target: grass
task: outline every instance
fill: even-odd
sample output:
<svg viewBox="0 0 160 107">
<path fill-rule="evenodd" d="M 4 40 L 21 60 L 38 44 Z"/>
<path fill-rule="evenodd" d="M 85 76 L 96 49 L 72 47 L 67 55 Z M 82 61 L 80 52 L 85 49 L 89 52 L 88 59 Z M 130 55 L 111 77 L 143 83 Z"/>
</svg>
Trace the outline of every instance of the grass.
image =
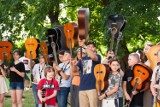
<svg viewBox="0 0 160 107">
<path fill-rule="evenodd" d="M 26 107 L 35 107 L 35 104 L 33 94 L 31 89 L 29 90 L 25 90 L 23 94 L 23 100 L 22 98 L 23 102 L 23 106 Z M 4 107 L 11 107 L 11 98 L 9 93 L 8 93 L 5 98 Z"/>
</svg>

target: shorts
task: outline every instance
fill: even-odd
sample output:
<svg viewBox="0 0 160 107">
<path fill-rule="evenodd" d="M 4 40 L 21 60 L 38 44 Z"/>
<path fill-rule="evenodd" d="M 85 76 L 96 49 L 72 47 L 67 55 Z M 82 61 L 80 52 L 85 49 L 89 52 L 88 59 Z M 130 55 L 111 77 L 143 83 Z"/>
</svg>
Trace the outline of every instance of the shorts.
<svg viewBox="0 0 160 107">
<path fill-rule="evenodd" d="M 24 90 L 24 82 L 10 82 L 10 90 Z"/>
</svg>

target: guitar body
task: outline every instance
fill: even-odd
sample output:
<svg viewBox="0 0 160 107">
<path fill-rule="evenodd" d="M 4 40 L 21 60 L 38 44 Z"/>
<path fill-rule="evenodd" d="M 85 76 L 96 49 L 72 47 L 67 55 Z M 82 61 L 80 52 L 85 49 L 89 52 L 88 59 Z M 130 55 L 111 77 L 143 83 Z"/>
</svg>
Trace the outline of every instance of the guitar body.
<svg viewBox="0 0 160 107">
<path fill-rule="evenodd" d="M 8 60 L 6 61 L 10 60 L 12 56 L 11 57 L 12 44 L 10 42 L 6 41 L 0 41 L 0 59 L 3 60 Z"/>
<path fill-rule="evenodd" d="M 78 11 L 78 23 L 79 33 L 79 37 L 81 40 L 84 39 L 89 38 L 89 33 L 88 35 L 89 29 L 89 8 L 80 8 Z"/>
<path fill-rule="evenodd" d="M 78 45 L 78 28 L 77 24 L 73 23 L 68 23 L 64 25 L 64 33 L 66 37 L 66 42 L 67 48 L 70 48 L 68 49 L 73 48 Z"/>
<path fill-rule="evenodd" d="M 97 64 L 94 68 L 94 75 L 96 79 L 96 88 L 100 93 L 104 91 L 108 88 L 108 78 L 110 73 L 110 69 L 108 65 L 104 64 Z"/>
<path fill-rule="evenodd" d="M 49 65 L 50 59 L 48 55 L 48 47 L 46 43 L 47 42 L 40 42 L 40 48 L 41 52 L 45 59 L 45 63 L 46 61 L 48 66 L 48 63 Z"/>
<path fill-rule="evenodd" d="M 153 46 L 149 49 L 149 50 L 146 55 L 150 63 L 150 66 L 153 71 L 154 69 L 157 65 L 158 60 L 157 57 L 157 51 L 160 49 L 160 45 L 155 45 Z"/>
<path fill-rule="evenodd" d="M 144 88 L 143 85 L 144 82 L 151 78 L 152 73 L 152 69 L 147 66 L 144 64 L 135 64 L 133 68 L 133 71 L 134 77 L 131 81 L 131 85 L 134 87 L 137 82 L 137 84 L 136 89 L 138 90 L 142 90 L 140 89 Z"/>
<path fill-rule="evenodd" d="M 36 50 L 38 46 L 38 43 L 36 39 L 34 38 L 29 38 L 25 41 L 26 53 L 26 57 L 30 59 L 31 57 L 31 52 L 32 54 L 32 59 L 35 59 L 37 55 L 36 54 Z"/>
<path fill-rule="evenodd" d="M 47 34 L 46 35 L 48 39 L 48 41 L 50 45 L 51 48 L 51 43 L 54 42 L 56 46 L 56 51 L 60 50 L 61 48 L 61 42 L 60 44 L 61 36 L 61 32 L 59 28 L 49 28 L 51 29 L 47 29 Z M 52 49 L 52 51 L 53 51 L 53 50 Z"/>
</svg>

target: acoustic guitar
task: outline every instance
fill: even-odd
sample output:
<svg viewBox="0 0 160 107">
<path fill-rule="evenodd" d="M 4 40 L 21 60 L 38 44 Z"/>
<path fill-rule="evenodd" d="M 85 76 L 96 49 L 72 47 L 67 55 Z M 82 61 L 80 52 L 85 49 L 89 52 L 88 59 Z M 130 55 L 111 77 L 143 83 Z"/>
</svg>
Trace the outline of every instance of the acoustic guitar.
<svg viewBox="0 0 160 107">
<path fill-rule="evenodd" d="M 3 60 L 3 64 L 6 66 L 8 66 L 8 62 L 11 58 L 12 57 L 11 53 L 12 47 L 12 43 L 8 41 L 0 41 L 0 59 Z M 9 71 L 10 70 L 6 69 L 7 77 L 8 78 L 10 74 L 9 75 Z M 8 79 L 7 78 L 7 80 L 8 80 Z"/>
<path fill-rule="evenodd" d="M 29 38 L 27 39 L 26 39 L 25 43 L 26 53 L 26 57 L 30 59 L 30 62 L 32 62 L 32 59 L 35 59 L 37 55 L 36 56 L 36 52 L 38 45 L 38 43 L 36 39 L 34 38 Z M 31 77 L 31 81 L 33 81 L 32 68 L 32 63 L 30 63 L 30 69 Z"/>
<path fill-rule="evenodd" d="M 48 41 L 51 47 L 54 57 L 54 59 L 56 63 L 56 65 L 58 65 L 57 52 L 57 51 L 61 49 L 61 45 L 60 41 L 61 39 L 61 35 L 58 28 L 55 28 L 51 29 L 47 29 L 47 35 Z"/>
<path fill-rule="evenodd" d="M 132 91 L 138 90 L 139 91 L 143 89 L 144 87 L 144 85 L 145 83 L 148 79 L 149 81 L 152 75 L 152 69 L 147 66 L 144 64 L 135 64 L 133 68 L 133 72 L 134 76 L 131 81 L 131 84 L 133 87 Z M 131 101 L 129 101 L 126 103 L 126 107 L 130 107 L 130 104 L 132 100 L 134 95 L 131 93 L 130 97 L 131 95 Z"/>
<path fill-rule="evenodd" d="M 0 41 L 0 59 L 3 60 L 5 65 L 7 65 L 7 61 L 9 61 L 11 59 L 12 55 L 11 54 L 12 46 L 11 42 L 5 41 Z"/>
<path fill-rule="evenodd" d="M 50 59 L 48 55 L 48 47 L 46 43 L 47 42 L 40 42 L 40 49 L 42 54 L 45 59 L 45 61 L 47 64 L 48 65 L 50 61 Z"/>
<path fill-rule="evenodd" d="M 64 25 L 64 32 L 66 39 L 66 44 L 68 49 L 69 47 L 70 51 L 71 57 L 72 55 L 72 49 L 76 46 L 78 45 L 78 28 L 77 24 L 73 23 L 68 23 Z"/>
<path fill-rule="evenodd" d="M 147 57 L 150 63 L 150 66 L 153 71 L 154 69 L 157 65 L 158 60 L 157 57 L 157 52 L 160 48 L 160 45 L 155 45 L 153 46 L 152 46 L 146 54 Z"/>
<path fill-rule="evenodd" d="M 96 79 L 96 82 L 95 86 L 96 84 L 96 89 L 97 89 L 99 96 L 101 93 L 102 92 L 103 92 L 107 89 L 109 84 L 108 83 L 108 78 L 110 73 L 110 69 L 108 65 L 104 64 L 97 64 L 94 68 L 94 75 Z M 99 100 L 99 107 L 101 107 L 101 103 Z"/>
<path fill-rule="evenodd" d="M 89 8 L 79 8 L 78 11 L 78 23 L 79 33 L 79 37 L 81 40 L 84 39 L 89 39 L 89 34 L 88 36 L 89 28 Z"/>
</svg>

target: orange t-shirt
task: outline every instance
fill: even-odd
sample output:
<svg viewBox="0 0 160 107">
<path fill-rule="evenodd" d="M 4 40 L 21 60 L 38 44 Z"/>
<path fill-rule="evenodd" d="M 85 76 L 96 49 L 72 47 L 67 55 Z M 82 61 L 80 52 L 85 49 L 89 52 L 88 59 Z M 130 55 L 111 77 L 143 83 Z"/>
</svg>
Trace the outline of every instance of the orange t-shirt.
<svg viewBox="0 0 160 107">
<path fill-rule="evenodd" d="M 77 75 L 73 77 L 72 80 L 72 85 L 74 85 L 79 86 L 80 84 L 80 76 Z"/>
</svg>

